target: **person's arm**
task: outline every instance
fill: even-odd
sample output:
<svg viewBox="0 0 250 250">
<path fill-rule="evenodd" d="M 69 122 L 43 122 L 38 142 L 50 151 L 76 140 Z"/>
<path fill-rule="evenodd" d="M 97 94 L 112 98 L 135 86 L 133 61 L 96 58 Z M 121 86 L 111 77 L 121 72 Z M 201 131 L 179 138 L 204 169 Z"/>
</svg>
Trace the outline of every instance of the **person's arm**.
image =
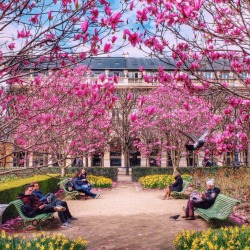
<svg viewBox="0 0 250 250">
<path fill-rule="evenodd" d="M 215 191 L 214 191 L 210 194 L 212 195 L 205 195 L 207 194 L 203 195 L 202 196 L 202 200 L 210 202 L 210 201 L 214 201 L 217 195 Z"/>
</svg>

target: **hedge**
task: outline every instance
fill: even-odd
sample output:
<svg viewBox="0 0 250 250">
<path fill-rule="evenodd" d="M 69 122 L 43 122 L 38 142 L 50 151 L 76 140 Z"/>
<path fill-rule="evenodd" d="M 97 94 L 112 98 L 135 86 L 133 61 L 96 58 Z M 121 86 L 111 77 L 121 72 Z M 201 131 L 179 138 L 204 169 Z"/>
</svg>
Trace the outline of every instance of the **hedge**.
<svg viewBox="0 0 250 250">
<path fill-rule="evenodd" d="M 132 169 L 132 181 L 137 182 L 139 178 L 145 176 L 149 175 L 164 174 L 168 175 L 169 174 L 173 174 L 173 168 L 153 167 L 135 167 L 133 168 Z M 197 168 L 189 167 L 184 167 L 178 168 L 178 172 L 181 174 L 187 174 L 191 175 L 196 172 L 202 172 L 200 173 L 206 175 L 209 174 L 213 174 L 217 172 L 218 170 L 222 169 L 226 169 L 230 170 L 228 171 L 229 175 L 232 171 L 234 169 L 231 167 L 221 167 L 215 166 L 217 167 L 195 167 Z M 239 168 L 250 169 L 246 167 L 245 167 L 241 167 Z M 237 171 L 237 170 L 238 169 L 234 170 Z"/>
<path fill-rule="evenodd" d="M 48 173 L 61 174 L 61 168 L 59 167 L 42 167 L 38 168 L 10 168 L 6 168 L 4 172 L 8 171 L 8 173 L 0 172 L 0 179 L 2 175 L 3 176 L 7 176 L 9 177 L 16 176 L 25 177 L 35 175 L 33 174 L 37 174 L 39 175 Z M 114 181 L 117 181 L 118 177 L 118 168 L 114 167 L 103 168 L 93 167 L 88 167 L 90 168 L 85 168 L 87 173 L 93 175 L 97 176 L 101 176 L 109 178 Z M 65 169 L 66 176 L 67 175 L 72 175 L 74 174 L 76 170 L 80 170 L 83 168 L 69 167 Z"/>
</svg>

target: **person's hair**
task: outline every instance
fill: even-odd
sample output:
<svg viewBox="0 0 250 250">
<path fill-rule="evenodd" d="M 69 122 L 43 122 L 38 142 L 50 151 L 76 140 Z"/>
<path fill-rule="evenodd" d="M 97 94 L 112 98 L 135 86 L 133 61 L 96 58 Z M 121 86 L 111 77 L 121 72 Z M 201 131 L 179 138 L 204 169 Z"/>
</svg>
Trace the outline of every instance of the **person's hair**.
<svg viewBox="0 0 250 250">
<path fill-rule="evenodd" d="M 172 174 L 175 176 L 179 176 L 180 174 L 180 173 L 176 171 Z"/>
<path fill-rule="evenodd" d="M 29 188 L 34 187 L 32 185 L 28 184 L 27 183 L 24 187 L 24 191 L 27 191 Z"/>
<path fill-rule="evenodd" d="M 36 184 L 39 185 L 37 182 L 33 182 L 29 184 L 31 185 L 30 186 L 34 187 Z"/>
<path fill-rule="evenodd" d="M 76 170 L 75 173 L 74 177 L 78 176 L 82 173 L 81 172 L 80 170 Z"/>
</svg>

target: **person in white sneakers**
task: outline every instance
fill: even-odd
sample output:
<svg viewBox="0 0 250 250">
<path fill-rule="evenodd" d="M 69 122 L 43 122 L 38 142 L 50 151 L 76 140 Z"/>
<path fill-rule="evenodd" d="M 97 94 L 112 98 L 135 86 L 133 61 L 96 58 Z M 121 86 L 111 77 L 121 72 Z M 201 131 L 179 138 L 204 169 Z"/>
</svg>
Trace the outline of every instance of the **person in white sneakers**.
<svg viewBox="0 0 250 250">
<path fill-rule="evenodd" d="M 66 208 L 53 202 L 49 204 L 45 204 L 44 202 L 39 201 L 39 199 L 33 194 L 32 193 L 33 189 L 31 185 L 25 185 L 24 189 L 24 193 L 19 194 L 17 198 L 22 200 L 23 204 L 24 203 L 21 207 L 21 209 L 25 216 L 30 217 L 34 217 L 39 214 L 45 213 L 49 213 L 57 211 L 59 217 L 62 224 L 62 227 L 70 227 L 70 225 L 68 222 L 67 214 L 65 213 L 66 209 Z"/>
</svg>

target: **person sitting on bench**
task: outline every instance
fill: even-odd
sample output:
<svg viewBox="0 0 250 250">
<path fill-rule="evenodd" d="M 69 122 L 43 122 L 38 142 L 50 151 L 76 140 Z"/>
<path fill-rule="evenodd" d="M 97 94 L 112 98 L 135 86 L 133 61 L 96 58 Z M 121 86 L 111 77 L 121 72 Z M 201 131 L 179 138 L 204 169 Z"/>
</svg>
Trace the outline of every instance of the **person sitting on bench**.
<svg viewBox="0 0 250 250">
<path fill-rule="evenodd" d="M 92 188 L 92 184 L 88 182 L 87 178 L 87 174 L 85 169 L 83 168 L 81 171 L 79 178 L 81 179 L 84 184 L 85 187 L 90 191 Z"/>
<path fill-rule="evenodd" d="M 58 215 L 62 224 L 61 226 L 64 227 L 71 227 L 67 220 L 68 220 L 67 213 L 65 213 L 66 209 L 66 208 L 60 205 L 57 205 L 57 201 L 53 201 L 53 202 L 49 204 L 45 204 L 44 202 L 39 201 L 39 200 L 33 193 L 32 195 L 33 188 L 30 184 L 29 185 L 25 185 L 24 189 L 24 193 L 19 194 L 17 198 L 22 200 L 23 204 L 21 208 L 24 215 L 31 218 L 37 215 L 44 213 L 52 213 L 56 211 L 58 212 Z"/>
<path fill-rule="evenodd" d="M 59 200 L 61 199 L 56 199 L 55 195 L 53 193 L 49 193 L 44 196 L 40 190 L 39 189 L 39 184 L 36 182 L 34 182 L 29 185 L 31 185 L 33 189 L 32 194 L 34 194 L 39 200 L 47 204 L 51 203 L 55 201 L 56 201 L 55 204 L 58 205 L 65 207 L 66 209 L 65 213 L 66 213 L 68 219 L 71 220 L 77 220 L 77 218 L 73 217 L 70 212 L 68 206 L 67 202 L 65 201 Z"/>
<path fill-rule="evenodd" d="M 87 187 L 86 188 L 85 184 L 80 178 L 81 171 L 76 171 L 75 175 L 72 180 L 72 183 L 74 187 L 74 189 L 78 191 L 79 192 L 85 193 L 86 195 L 96 199 L 101 195 L 99 194 L 95 194 L 89 191 Z"/>
<path fill-rule="evenodd" d="M 206 182 L 207 188 L 207 189 L 204 194 L 200 194 L 200 197 L 193 199 L 189 199 L 185 210 L 185 216 L 181 217 L 184 218 L 187 220 L 195 220 L 194 213 L 194 208 L 202 208 L 207 209 L 211 207 L 214 203 L 217 196 L 220 192 L 220 189 L 216 187 L 215 186 L 214 179 L 211 179 Z"/>
<path fill-rule="evenodd" d="M 170 199 L 170 193 L 173 191 L 179 192 L 182 191 L 183 181 L 182 177 L 180 176 L 179 172 L 175 172 L 174 171 L 173 176 L 175 180 L 175 182 L 171 184 L 173 185 L 167 186 L 165 195 L 164 196 L 162 199 L 164 200 L 165 199 Z"/>
</svg>

